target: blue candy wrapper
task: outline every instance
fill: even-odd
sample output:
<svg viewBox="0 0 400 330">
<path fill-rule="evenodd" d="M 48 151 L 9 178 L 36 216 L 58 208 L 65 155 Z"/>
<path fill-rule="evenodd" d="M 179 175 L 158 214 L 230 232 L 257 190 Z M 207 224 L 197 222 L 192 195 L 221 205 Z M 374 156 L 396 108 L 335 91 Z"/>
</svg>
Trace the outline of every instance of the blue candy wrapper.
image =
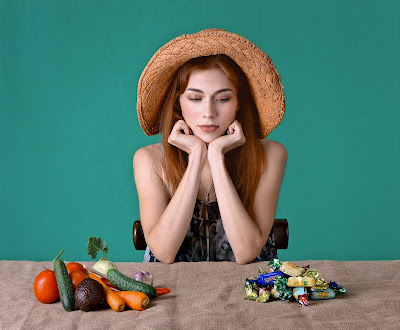
<svg viewBox="0 0 400 330">
<path fill-rule="evenodd" d="M 273 272 L 262 274 L 260 274 L 257 279 L 257 285 L 268 285 L 273 284 L 275 283 L 275 279 L 280 277 L 284 277 L 282 272 L 278 271 L 274 272 Z"/>
</svg>

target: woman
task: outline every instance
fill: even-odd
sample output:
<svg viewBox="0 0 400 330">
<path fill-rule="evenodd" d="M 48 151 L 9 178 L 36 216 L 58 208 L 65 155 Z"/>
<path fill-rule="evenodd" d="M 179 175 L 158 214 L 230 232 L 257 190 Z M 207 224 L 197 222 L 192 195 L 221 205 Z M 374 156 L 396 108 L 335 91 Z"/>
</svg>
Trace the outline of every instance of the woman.
<svg viewBox="0 0 400 330">
<path fill-rule="evenodd" d="M 223 30 L 209 29 L 190 35 L 184 35 L 174 39 L 158 50 L 143 71 L 138 88 L 138 116 L 141 127 L 147 135 L 162 133 L 162 143 L 143 147 L 135 153 L 133 161 L 135 180 L 139 198 L 141 222 L 147 245 L 144 261 L 160 261 L 166 263 L 177 261 L 235 261 L 240 264 L 261 260 L 269 260 L 277 256 L 272 229 L 279 193 L 287 158 L 286 150 L 281 144 L 264 138 L 281 122 L 285 108 L 283 89 L 278 73 L 269 57 L 248 40 L 240 36 Z"/>
</svg>

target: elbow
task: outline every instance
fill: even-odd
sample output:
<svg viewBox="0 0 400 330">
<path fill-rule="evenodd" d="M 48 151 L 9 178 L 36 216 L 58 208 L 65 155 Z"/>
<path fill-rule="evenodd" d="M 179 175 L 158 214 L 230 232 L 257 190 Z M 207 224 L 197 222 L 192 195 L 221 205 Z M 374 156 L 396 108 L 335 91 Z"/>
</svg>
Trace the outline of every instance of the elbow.
<svg viewBox="0 0 400 330">
<path fill-rule="evenodd" d="M 243 265 L 251 263 L 258 257 L 262 248 L 259 249 L 254 247 L 254 246 L 249 247 L 251 248 L 242 249 L 244 250 L 240 253 L 236 253 L 235 256 L 236 263 L 240 265 Z"/>
<path fill-rule="evenodd" d="M 173 264 L 175 260 L 174 258 L 167 258 L 165 259 L 159 259 L 162 263 L 167 264 Z"/>
<path fill-rule="evenodd" d="M 172 254 L 174 253 L 169 253 L 166 251 L 165 250 L 161 251 L 157 250 L 157 248 L 149 246 L 150 249 L 157 260 L 165 264 L 170 264 L 174 263 L 175 259 L 175 255 Z"/>
<path fill-rule="evenodd" d="M 236 259 L 236 263 L 240 265 L 245 265 L 251 262 L 245 259 Z"/>
<path fill-rule="evenodd" d="M 252 258 L 254 257 L 244 256 L 240 256 L 242 257 L 235 258 L 237 264 L 241 265 L 245 265 L 251 263 L 256 257 Z"/>
</svg>

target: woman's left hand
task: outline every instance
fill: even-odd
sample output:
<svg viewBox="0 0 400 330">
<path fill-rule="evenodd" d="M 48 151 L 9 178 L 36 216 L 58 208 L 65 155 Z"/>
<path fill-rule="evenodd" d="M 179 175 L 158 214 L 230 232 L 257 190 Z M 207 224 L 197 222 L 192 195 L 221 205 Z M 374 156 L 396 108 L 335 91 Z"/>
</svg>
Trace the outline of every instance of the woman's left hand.
<svg viewBox="0 0 400 330">
<path fill-rule="evenodd" d="M 242 127 L 240 123 L 236 120 L 231 124 L 229 125 L 227 131 L 227 135 L 220 136 L 210 143 L 208 147 L 208 153 L 213 152 L 219 152 L 223 155 L 232 150 L 243 145 L 247 141 L 243 133 Z"/>
</svg>

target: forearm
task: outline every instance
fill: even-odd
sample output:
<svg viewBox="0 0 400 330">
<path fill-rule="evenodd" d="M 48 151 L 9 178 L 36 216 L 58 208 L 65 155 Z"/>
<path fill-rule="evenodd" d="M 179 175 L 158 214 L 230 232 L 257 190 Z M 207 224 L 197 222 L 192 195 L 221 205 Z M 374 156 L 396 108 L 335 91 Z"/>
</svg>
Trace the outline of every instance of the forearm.
<svg viewBox="0 0 400 330">
<path fill-rule="evenodd" d="M 211 156 L 209 152 L 209 159 L 214 185 L 224 229 L 235 256 L 236 261 L 241 264 L 248 263 L 255 259 L 264 244 L 262 234 L 260 229 L 250 216 L 244 206 L 228 173 L 225 163 L 224 156 L 220 153 L 215 153 Z"/>
<path fill-rule="evenodd" d="M 183 177 L 177 189 L 165 210 L 158 221 L 147 235 L 146 240 L 153 254 L 161 261 L 167 263 L 172 263 L 185 237 L 192 217 L 198 190 L 202 168 L 204 164 L 205 157 L 205 153 L 200 152 L 189 155 L 188 165 Z"/>
</svg>

